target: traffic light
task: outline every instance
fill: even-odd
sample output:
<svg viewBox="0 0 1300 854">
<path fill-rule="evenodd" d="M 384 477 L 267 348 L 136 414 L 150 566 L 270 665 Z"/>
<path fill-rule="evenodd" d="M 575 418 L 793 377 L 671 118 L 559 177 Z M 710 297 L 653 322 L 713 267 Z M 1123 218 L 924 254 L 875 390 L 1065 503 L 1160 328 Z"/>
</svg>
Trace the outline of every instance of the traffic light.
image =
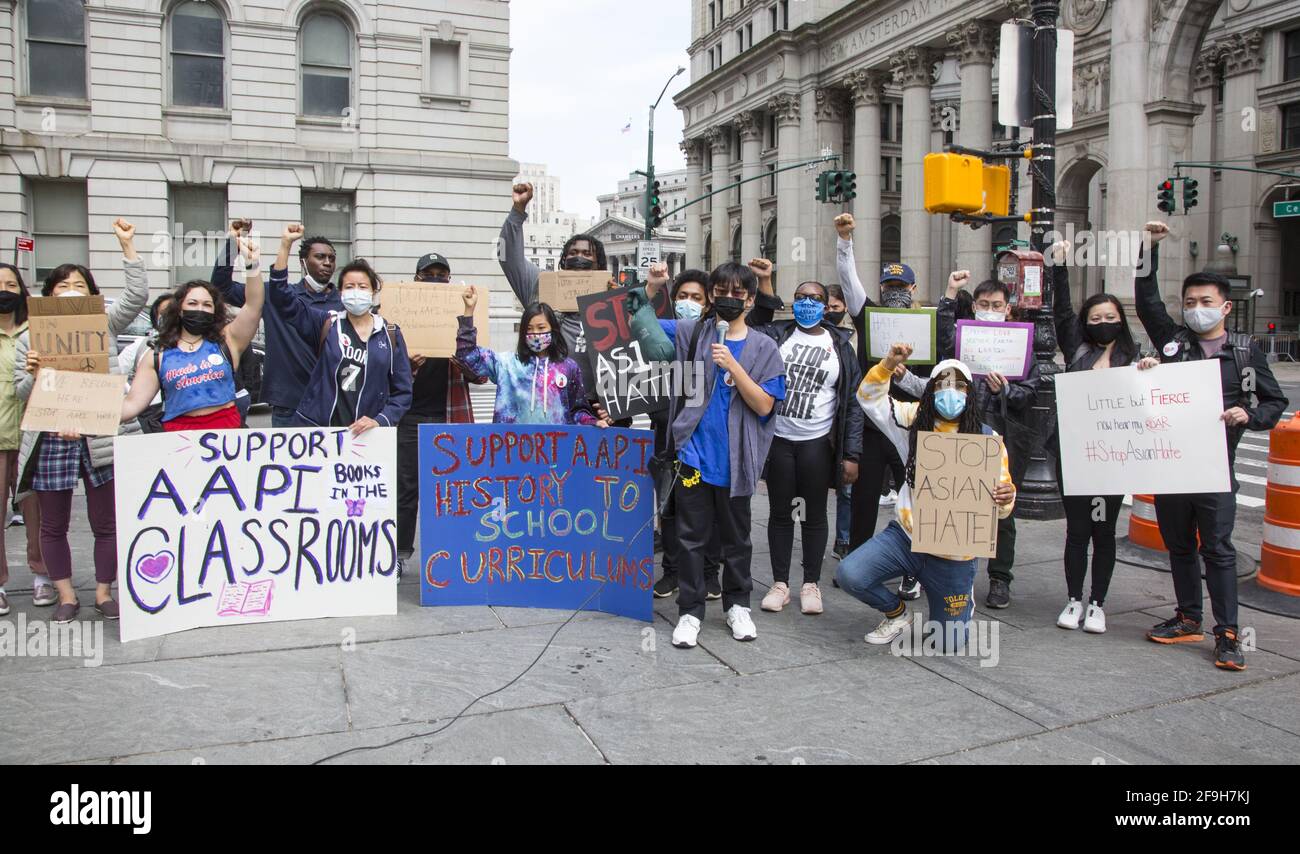
<svg viewBox="0 0 1300 854">
<path fill-rule="evenodd" d="M 1198 192 L 1197 188 L 1199 183 L 1196 179 L 1190 178 L 1185 178 L 1183 188 L 1183 201 L 1185 212 L 1189 212 L 1191 208 L 1198 204 Z"/>
<path fill-rule="evenodd" d="M 662 223 L 664 219 L 660 193 L 661 181 L 655 180 L 652 185 L 649 200 L 650 208 L 648 218 L 652 228 L 658 228 Z"/>
<path fill-rule="evenodd" d="M 1158 209 L 1165 213 L 1171 214 L 1175 212 L 1176 208 L 1176 204 L 1173 191 L 1174 182 L 1167 178 L 1158 185 Z"/>
<path fill-rule="evenodd" d="M 1276 335 L 1276 324 L 1273 322 L 1269 322 L 1267 325 L 1267 331 L 1269 335 Z"/>
<path fill-rule="evenodd" d="M 842 172 L 843 178 L 843 200 L 848 201 L 856 198 L 856 173 L 851 171 Z"/>
<path fill-rule="evenodd" d="M 827 171 L 820 172 L 816 179 L 816 198 L 818 202 L 824 202 L 828 201 L 828 195 L 829 177 L 831 173 Z"/>
<path fill-rule="evenodd" d="M 844 172 L 836 170 L 829 173 L 827 194 L 829 201 L 839 201 L 842 197 L 844 189 Z"/>
</svg>

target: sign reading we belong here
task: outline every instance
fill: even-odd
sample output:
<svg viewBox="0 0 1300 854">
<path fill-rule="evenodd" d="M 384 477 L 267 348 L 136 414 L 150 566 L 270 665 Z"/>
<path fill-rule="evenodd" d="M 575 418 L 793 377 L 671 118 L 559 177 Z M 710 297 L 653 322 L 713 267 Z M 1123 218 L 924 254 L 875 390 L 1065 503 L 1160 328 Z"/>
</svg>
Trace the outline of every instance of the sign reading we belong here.
<svg viewBox="0 0 1300 854">
<path fill-rule="evenodd" d="M 1157 366 L 1144 372 L 1132 367 L 1064 373 L 1055 377 L 1064 493 L 1068 495 L 1161 494 L 1224 492 L 1231 490 L 1219 362 L 1215 359 Z"/>
</svg>

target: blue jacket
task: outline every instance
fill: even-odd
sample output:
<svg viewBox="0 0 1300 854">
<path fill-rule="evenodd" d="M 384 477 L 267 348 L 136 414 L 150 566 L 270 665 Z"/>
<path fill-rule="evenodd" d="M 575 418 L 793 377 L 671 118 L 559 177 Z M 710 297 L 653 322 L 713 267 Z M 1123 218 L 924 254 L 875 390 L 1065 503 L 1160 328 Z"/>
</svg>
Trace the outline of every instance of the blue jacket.
<svg viewBox="0 0 1300 854">
<path fill-rule="evenodd" d="M 337 398 L 336 374 L 342 356 L 340 324 L 346 320 L 346 312 L 321 309 L 299 298 L 288 282 L 287 270 L 278 271 L 273 268 L 269 277 L 268 300 L 272 308 L 271 317 L 277 317 L 294 336 L 297 345 L 308 349 L 313 356 L 314 366 L 297 402 L 294 421 L 297 426 L 329 426 Z M 404 339 L 398 327 L 389 324 L 376 313 L 374 330 L 367 341 L 367 366 L 358 404 L 358 415 L 372 418 L 382 426 L 395 427 L 410 407 L 412 400 L 412 375 Z"/>
<path fill-rule="evenodd" d="M 316 365 L 318 334 L 308 344 L 286 320 L 283 312 L 264 312 L 266 354 L 261 399 L 272 406 L 295 409 Z M 237 306 L 245 305 L 245 286 L 232 280 L 231 241 L 228 239 L 224 255 L 214 268 L 211 281 L 221 292 L 228 303 Z M 318 294 L 300 282 L 288 290 L 296 301 L 323 311 L 342 311 L 339 291 L 333 286 Z"/>
</svg>

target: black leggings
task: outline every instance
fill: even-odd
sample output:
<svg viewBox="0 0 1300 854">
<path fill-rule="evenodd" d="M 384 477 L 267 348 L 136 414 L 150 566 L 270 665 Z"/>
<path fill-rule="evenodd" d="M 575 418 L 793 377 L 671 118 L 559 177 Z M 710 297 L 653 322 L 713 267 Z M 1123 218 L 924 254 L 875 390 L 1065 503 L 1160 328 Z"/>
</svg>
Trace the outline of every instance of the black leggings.
<svg viewBox="0 0 1300 854">
<path fill-rule="evenodd" d="M 880 509 L 881 489 L 887 472 L 892 470 L 895 481 L 900 488 L 904 481 L 904 466 L 892 442 L 873 426 L 869 425 L 864 427 L 862 450 L 859 462 L 859 477 L 852 490 L 851 505 L 850 548 L 855 550 L 874 535 Z"/>
<path fill-rule="evenodd" d="M 1116 524 L 1124 496 L 1062 496 L 1067 523 L 1064 563 L 1069 597 L 1082 601 L 1084 580 L 1087 573 L 1087 551 L 1090 540 L 1093 547 L 1091 600 L 1100 606 L 1104 604 L 1116 563 Z"/>
<path fill-rule="evenodd" d="M 771 565 L 774 581 L 789 584 L 789 579 L 796 517 L 800 520 L 803 554 L 803 583 L 819 582 L 829 534 L 828 497 L 833 487 L 833 450 L 828 436 L 806 441 L 792 441 L 776 437 L 773 441 L 767 463 L 767 481 L 770 505 L 768 532 Z"/>
</svg>

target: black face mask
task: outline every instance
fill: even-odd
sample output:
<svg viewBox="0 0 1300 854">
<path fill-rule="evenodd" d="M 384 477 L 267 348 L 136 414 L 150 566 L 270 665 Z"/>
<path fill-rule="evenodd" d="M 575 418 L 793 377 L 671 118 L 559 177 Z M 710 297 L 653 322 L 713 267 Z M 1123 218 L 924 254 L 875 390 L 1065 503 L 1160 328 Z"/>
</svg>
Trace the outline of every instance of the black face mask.
<svg viewBox="0 0 1300 854">
<path fill-rule="evenodd" d="M 0 291 L 0 314 L 8 314 L 13 313 L 22 301 L 22 295 L 16 292 L 6 291 Z"/>
<path fill-rule="evenodd" d="M 836 311 L 834 312 L 826 312 L 824 316 L 829 323 L 834 326 L 840 326 L 842 323 L 846 315 L 846 311 Z"/>
<path fill-rule="evenodd" d="M 713 313 L 720 319 L 730 322 L 741 316 L 745 307 L 745 301 L 732 297 L 715 297 L 713 303 Z"/>
<path fill-rule="evenodd" d="M 215 323 L 215 316 L 212 312 L 193 310 L 184 310 L 181 314 L 181 324 L 185 331 L 193 335 L 205 336 L 213 327 Z"/>
<path fill-rule="evenodd" d="M 1117 340 L 1122 330 L 1123 324 L 1119 321 L 1099 323 L 1089 323 L 1084 326 L 1085 333 L 1090 340 L 1098 346 L 1106 346 Z"/>
<path fill-rule="evenodd" d="M 563 259 L 561 263 L 561 269 L 579 271 L 589 271 L 595 269 L 595 264 L 593 260 L 580 256 L 575 255 Z"/>
<path fill-rule="evenodd" d="M 416 277 L 416 282 L 427 283 L 450 283 L 450 275 L 422 275 Z"/>
</svg>

